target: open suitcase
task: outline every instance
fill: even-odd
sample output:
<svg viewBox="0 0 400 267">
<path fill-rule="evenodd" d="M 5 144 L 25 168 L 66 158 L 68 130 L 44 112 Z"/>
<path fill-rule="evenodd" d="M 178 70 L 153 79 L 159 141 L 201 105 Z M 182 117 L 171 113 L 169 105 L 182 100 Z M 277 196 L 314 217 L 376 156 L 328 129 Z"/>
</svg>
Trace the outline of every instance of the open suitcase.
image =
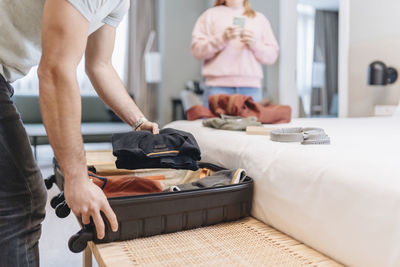
<svg viewBox="0 0 400 267">
<path fill-rule="evenodd" d="M 118 232 L 112 232 L 107 220 L 104 220 L 106 225 L 105 236 L 102 240 L 98 240 L 93 223 L 83 226 L 79 217 L 78 219 L 83 228 L 69 239 L 69 247 L 71 251 L 77 253 L 82 251 L 87 247 L 87 242 L 92 241 L 96 243 L 106 243 L 116 241 L 121 241 L 196 228 L 240 219 L 250 215 L 253 191 L 253 181 L 249 176 L 242 183 L 224 186 L 176 192 L 166 192 L 142 195 L 108 198 L 110 204 L 117 216 L 119 227 Z M 51 200 L 51 205 L 56 211 L 57 216 L 62 218 L 68 216 L 70 212 L 63 195 L 63 176 L 55 159 L 54 162 L 54 175 L 45 180 L 48 190 L 55 183 L 62 192 Z M 207 168 L 215 172 L 224 169 L 208 163 L 199 163 L 199 168 Z M 89 170 L 96 173 L 95 167 L 88 164 Z"/>
</svg>

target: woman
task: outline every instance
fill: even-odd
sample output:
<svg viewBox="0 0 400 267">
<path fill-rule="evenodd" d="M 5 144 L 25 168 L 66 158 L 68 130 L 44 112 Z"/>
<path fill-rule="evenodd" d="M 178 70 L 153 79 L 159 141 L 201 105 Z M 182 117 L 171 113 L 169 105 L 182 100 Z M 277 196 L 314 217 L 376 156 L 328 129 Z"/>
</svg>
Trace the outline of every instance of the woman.
<svg viewBox="0 0 400 267">
<path fill-rule="evenodd" d="M 257 102 L 262 100 L 261 82 L 263 77 L 261 64 L 271 65 L 275 63 L 279 54 L 279 47 L 272 30 L 269 22 L 263 14 L 254 11 L 251 7 L 249 0 L 217 0 L 214 7 L 204 12 L 198 20 L 193 31 L 191 53 L 198 59 L 203 61 L 203 68 L 202 72 L 206 79 L 207 90 L 204 94 L 203 103 L 208 108 L 208 97 L 215 94 L 240 94 L 250 96 Z"/>
</svg>

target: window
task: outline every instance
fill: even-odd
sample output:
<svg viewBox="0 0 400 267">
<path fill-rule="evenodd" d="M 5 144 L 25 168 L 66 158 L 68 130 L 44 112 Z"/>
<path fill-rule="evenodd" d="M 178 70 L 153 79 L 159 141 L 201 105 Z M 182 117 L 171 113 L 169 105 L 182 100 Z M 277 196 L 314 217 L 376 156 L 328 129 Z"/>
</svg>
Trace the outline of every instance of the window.
<svg viewBox="0 0 400 267">
<path fill-rule="evenodd" d="M 115 68 L 125 85 L 127 81 L 127 72 L 128 36 L 128 31 L 129 19 L 126 15 L 124 19 L 121 23 L 117 30 L 115 47 L 112 61 Z M 15 94 L 24 95 L 38 95 L 39 89 L 39 83 L 37 75 L 37 66 L 32 68 L 28 75 L 12 84 L 15 90 Z M 82 95 L 92 95 L 96 94 L 88 78 L 85 73 L 85 63 L 83 58 L 78 67 L 77 73 L 78 81 Z"/>
</svg>

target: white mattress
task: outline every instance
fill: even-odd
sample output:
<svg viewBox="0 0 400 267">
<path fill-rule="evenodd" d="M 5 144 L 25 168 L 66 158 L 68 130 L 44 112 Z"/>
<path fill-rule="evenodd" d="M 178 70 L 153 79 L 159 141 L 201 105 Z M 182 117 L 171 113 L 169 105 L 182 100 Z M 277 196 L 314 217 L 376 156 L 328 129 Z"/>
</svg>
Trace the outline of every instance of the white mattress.
<svg viewBox="0 0 400 267">
<path fill-rule="evenodd" d="M 255 181 L 255 188 L 252 215 L 306 244 L 347 265 L 356 266 L 400 266 L 400 118 L 364 118 L 362 119 L 297 119 L 289 125 L 265 126 L 272 127 L 300 126 L 305 127 L 323 127 L 331 137 L 333 143 L 328 146 L 306 146 L 298 144 L 288 144 L 272 142 L 266 136 L 249 136 L 242 132 L 223 131 L 202 127 L 200 121 L 189 122 L 183 121 L 174 122 L 166 126 L 190 132 L 196 137 L 202 152 L 202 161 L 208 162 L 229 168 L 245 168 Z"/>
</svg>

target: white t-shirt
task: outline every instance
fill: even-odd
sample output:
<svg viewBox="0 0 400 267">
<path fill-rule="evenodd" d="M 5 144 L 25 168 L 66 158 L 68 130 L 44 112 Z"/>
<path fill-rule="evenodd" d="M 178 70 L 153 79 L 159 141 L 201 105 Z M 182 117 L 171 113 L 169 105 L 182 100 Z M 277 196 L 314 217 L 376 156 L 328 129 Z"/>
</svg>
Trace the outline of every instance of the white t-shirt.
<svg viewBox="0 0 400 267">
<path fill-rule="evenodd" d="M 0 0 L 0 74 L 4 76 L 7 81 L 12 82 L 26 75 L 32 67 L 39 63 L 41 55 L 41 28 L 43 8 L 45 0 Z M 117 27 L 129 9 L 130 4 L 130 0 L 68 0 L 90 23 L 89 35 L 105 24 L 109 24 L 110 26 Z"/>
</svg>

